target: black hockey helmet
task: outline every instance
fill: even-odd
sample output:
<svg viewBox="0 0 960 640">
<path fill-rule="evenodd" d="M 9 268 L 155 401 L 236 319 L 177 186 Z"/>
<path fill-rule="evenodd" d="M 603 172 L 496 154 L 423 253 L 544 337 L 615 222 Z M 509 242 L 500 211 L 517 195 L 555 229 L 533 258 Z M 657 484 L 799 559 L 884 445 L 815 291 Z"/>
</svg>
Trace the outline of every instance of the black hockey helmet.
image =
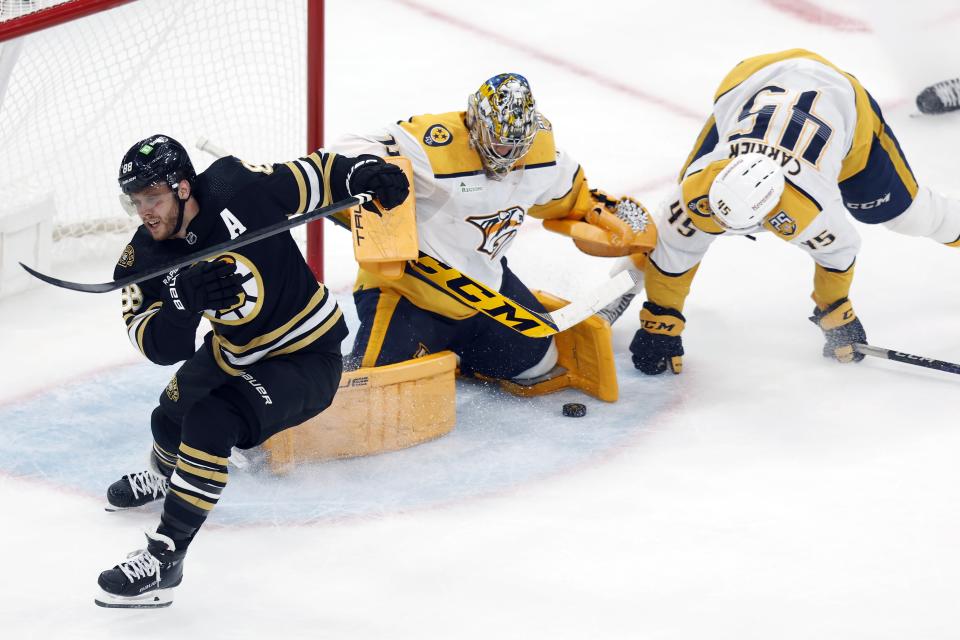
<svg viewBox="0 0 960 640">
<path fill-rule="evenodd" d="M 121 190 L 126 194 L 137 192 L 156 184 L 165 183 L 174 191 L 181 180 L 185 179 L 193 186 L 197 175 L 186 150 L 179 142 L 168 136 L 159 134 L 148 137 L 134 144 L 123 157 L 119 173 L 118 180 Z"/>
</svg>

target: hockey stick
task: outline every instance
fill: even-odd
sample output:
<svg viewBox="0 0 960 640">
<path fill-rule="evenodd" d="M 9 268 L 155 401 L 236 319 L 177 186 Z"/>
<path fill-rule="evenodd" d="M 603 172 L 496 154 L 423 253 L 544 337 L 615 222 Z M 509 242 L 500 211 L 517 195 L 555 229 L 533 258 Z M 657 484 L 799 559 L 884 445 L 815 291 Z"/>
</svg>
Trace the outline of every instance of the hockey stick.
<svg viewBox="0 0 960 640">
<path fill-rule="evenodd" d="M 957 364 L 883 348 L 860 343 L 855 343 L 853 346 L 855 351 L 864 355 L 887 359 L 899 362 L 955 374 L 960 374 L 960 364 Z"/>
<path fill-rule="evenodd" d="M 554 311 L 541 313 L 529 309 L 492 288 L 427 254 L 420 252 L 419 259 L 406 262 L 408 273 L 464 305 L 480 312 L 511 329 L 529 337 L 547 337 L 566 330 L 597 313 L 632 290 L 638 284 L 638 276 L 629 270 L 617 274 L 595 290 Z M 198 149 L 219 158 L 232 154 L 204 137 L 195 142 Z M 330 221 L 343 227 L 342 222 L 330 216 Z"/>
<path fill-rule="evenodd" d="M 628 270 L 621 272 L 593 291 L 552 312 L 536 312 L 504 296 L 495 290 L 422 252 L 418 260 L 406 262 L 410 274 L 464 305 L 477 310 L 500 323 L 526 336 L 538 338 L 550 336 L 568 329 L 595 314 L 608 304 L 636 286 L 637 282 L 633 274 Z"/>
<path fill-rule="evenodd" d="M 355 196 L 341 200 L 325 207 L 318 208 L 242 235 L 234 239 L 223 242 L 198 252 L 172 260 L 150 271 L 137 273 L 125 278 L 97 284 L 89 284 L 73 282 L 52 277 L 39 272 L 20 262 L 21 267 L 38 279 L 58 287 L 82 292 L 101 293 L 112 291 L 166 274 L 176 269 L 188 266 L 198 261 L 216 257 L 221 254 L 283 232 L 311 221 L 327 217 L 345 209 L 372 201 L 374 197 L 369 193 L 362 193 Z"/>
</svg>

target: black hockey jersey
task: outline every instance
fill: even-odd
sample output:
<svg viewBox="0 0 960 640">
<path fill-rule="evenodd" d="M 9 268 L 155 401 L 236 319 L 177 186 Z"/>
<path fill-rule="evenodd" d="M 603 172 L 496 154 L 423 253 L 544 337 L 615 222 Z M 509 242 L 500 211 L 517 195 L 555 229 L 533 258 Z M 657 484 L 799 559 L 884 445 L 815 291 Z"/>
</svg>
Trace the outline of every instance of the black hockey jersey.
<svg viewBox="0 0 960 640">
<path fill-rule="evenodd" d="M 225 372 L 235 375 L 258 360 L 305 349 L 337 351 L 348 332 L 340 310 L 332 296 L 314 277 L 289 231 L 225 253 L 217 258 L 235 261 L 238 273 L 242 275 L 244 292 L 239 303 L 230 309 L 206 311 L 203 315 L 211 321 L 213 329 L 205 338 L 218 364 Z M 250 165 L 234 157 L 221 158 L 197 176 L 192 193 L 199 203 L 199 213 L 188 225 L 186 238 L 155 242 L 142 225 L 123 252 L 113 278 L 121 278 L 283 220 L 286 216 L 311 210 L 347 197 L 344 175 L 351 162 L 348 158 L 318 151 L 293 162 L 270 165 Z M 199 315 L 187 316 L 163 305 L 164 276 L 122 289 L 123 315 L 131 342 L 150 360 L 159 364 L 173 364 L 193 356 Z"/>
</svg>

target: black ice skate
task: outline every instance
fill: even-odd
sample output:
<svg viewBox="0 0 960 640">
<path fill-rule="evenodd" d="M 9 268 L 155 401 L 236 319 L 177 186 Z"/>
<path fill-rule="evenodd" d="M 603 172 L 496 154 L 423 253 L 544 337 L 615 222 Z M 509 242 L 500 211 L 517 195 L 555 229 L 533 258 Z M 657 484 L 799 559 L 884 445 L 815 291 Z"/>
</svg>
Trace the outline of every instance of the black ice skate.
<svg viewBox="0 0 960 640">
<path fill-rule="evenodd" d="M 101 573 L 98 580 L 101 591 L 95 598 L 95 603 L 101 607 L 114 608 L 156 608 L 169 606 L 173 599 L 173 588 L 179 585 L 182 580 L 184 551 L 177 551 L 173 540 L 161 534 L 147 532 L 146 536 L 148 541 L 147 548 L 129 554 L 126 560 L 111 569 Z"/>
<path fill-rule="evenodd" d="M 114 511 L 141 506 L 165 497 L 169 487 L 169 482 L 167 478 L 151 470 L 147 470 L 137 473 L 125 475 L 119 480 L 110 485 L 107 494 L 107 498 L 109 505 L 104 508 L 108 511 Z"/>
<path fill-rule="evenodd" d="M 960 109 L 960 78 L 956 78 L 937 83 L 923 90 L 917 97 L 916 101 L 918 109 L 925 114 L 939 114 Z"/>
</svg>

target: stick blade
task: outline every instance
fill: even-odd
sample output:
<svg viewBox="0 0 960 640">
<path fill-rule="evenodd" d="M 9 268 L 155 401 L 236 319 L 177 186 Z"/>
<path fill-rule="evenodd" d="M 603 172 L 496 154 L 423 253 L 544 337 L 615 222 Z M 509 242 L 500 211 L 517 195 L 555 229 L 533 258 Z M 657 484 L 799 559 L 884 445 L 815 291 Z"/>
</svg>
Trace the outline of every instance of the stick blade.
<svg viewBox="0 0 960 640">
<path fill-rule="evenodd" d="M 31 275 L 44 282 L 62 288 L 81 292 L 98 293 L 108 292 L 117 288 L 113 282 L 107 283 L 89 284 L 73 282 L 52 277 L 42 273 L 20 262 L 19 265 Z"/>
<path fill-rule="evenodd" d="M 595 314 L 613 301 L 619 298 L 632 289 L 638 284 L 636 275 L 629 269 L 621 272 L 590 293 L 549 314 L 556 325 L 559 332 L 568 329 Z"/>
</svg>

